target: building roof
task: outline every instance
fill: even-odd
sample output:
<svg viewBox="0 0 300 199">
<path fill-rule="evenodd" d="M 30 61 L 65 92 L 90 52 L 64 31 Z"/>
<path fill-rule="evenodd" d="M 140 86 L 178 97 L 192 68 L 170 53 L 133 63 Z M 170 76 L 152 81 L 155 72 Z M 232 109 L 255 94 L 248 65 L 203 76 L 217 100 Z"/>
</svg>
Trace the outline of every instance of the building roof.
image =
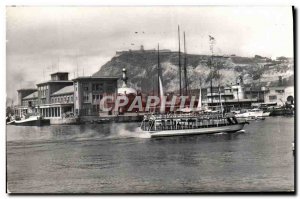
<svg viewBox="0 0 300 199">
<path fill-rule="evenodd" d="M 53 93 L 51 96 L 56 95 L 60 95 L 72 93 L 74 92 L 74 88 L 73 85 L 69 85 L 71 86 L 66 86 L 59 90 Z"/>
<path fill-rule="evenodd" d="M 84 80 L 118 80 L 119 78 L 120 77 L 108 76 L 81 76 L 83 77 L 78 77 L 74 79 L 72 79 L 73 81 Z"/>
<path fill-rule="evenodd" d="M 53 76 L 51 75 L 62 74 L 69 74 L 69 72 L 56 72 L 49 75 Z"/>
<path fill-rule="evenodd" d="M 36 84 L 37 86 L 40 85 L 54 83 L 72 83 L 72 81 L 70 80 L 50 80 L 48 81 Z"/>
<path fill-rule="evenodd" d="M 37 91 L 37 88 L 20 88 L 22 89 L 18 89 L 17 91 Z"/>
<path fill-rule="evenodd" d="M 29 99 L 38 98 L 38 91 L 36 91 L 27 96 L 22 99 Z"/>
</svg>

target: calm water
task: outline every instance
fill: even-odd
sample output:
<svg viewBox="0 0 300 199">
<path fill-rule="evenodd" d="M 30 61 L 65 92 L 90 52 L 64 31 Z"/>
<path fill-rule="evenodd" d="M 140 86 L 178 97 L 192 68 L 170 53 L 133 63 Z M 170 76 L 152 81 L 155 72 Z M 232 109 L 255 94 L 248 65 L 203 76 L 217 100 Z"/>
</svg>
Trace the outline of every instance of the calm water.
<svg viewBox="0 0 300 199">
<path fill-rule="evenodd" d="M 230 134 L 217 134 L 182 137 L 174 137 L 150 139 L 148 135 L 139 133 L 135 128 L 138 124 L 113 124 L 74 126 L 21 127 L 13 126 L 7 126 L 7 187 L 10 192 L 19 193 L 72 193 L 76 192 L 85 193 L 166 193 L 188 192 L 265 191 L 289 191 L 294 190 L 294 158 L 291 144 L 294 140 L 294 118 L 280 117 L 270 117 L 263 121 L 254 121 L 245 127 L 245 132 Z"/>
</svg>

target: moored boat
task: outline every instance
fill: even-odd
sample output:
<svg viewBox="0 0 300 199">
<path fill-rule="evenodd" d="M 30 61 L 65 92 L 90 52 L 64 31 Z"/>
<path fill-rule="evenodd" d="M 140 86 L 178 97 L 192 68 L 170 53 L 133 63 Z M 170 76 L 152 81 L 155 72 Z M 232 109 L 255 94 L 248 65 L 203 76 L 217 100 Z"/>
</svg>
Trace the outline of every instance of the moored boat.
<svg viewBox="0 0 300 199">
<path fill-rule="evenodd" d="M 204 115 L 197 116 L 189 115 L 146 115 L 144 119 L 141 124 L 141 130 L 150 133 L 151 137 L 171 136 L 175 136 L 204 134 L 226 132 L 236 132 L 242 130 L 244 126 L 247 122 L 239 122 L 234 116 L 218 117 L 220 116 Z"/>
<path fill-rule="evenodd" d="M 269 117 L 270 116 L 270 112 L 263 112 L 263 115 L 261 116 L 265 117 Z"/>
<path fill-rule="evenodd" d="M 260 109 L 251 109 L 249 110 L 241 110 L 240 112 L 236 113 L 235 112 L 235 117 L 238 118 L 243 118 L 249 120 L 266 119 L 263 117 L 266 117 L 270 115 L 270 113 L 266 112 L 267 113 L 262 112 L 264 111 Z"/>
<path fill-rule="evenodd" d="M 19 126 L 37 126 L 48 125 L 50 124 L 50 120 L 49 119 L 45 119 L 42 117 L 38 115 L 31 115 L 27 117 L 24 118 L 26 119 L 16 120 L 15 120 L 13 124 Z"/>
</svg>

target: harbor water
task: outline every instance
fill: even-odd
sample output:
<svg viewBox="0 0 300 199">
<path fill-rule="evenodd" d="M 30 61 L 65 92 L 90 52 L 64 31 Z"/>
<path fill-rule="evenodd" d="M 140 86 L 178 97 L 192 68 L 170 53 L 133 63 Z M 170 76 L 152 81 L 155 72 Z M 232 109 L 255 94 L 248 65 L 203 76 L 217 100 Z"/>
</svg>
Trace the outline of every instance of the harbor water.
<svg viewBox="0 0 300 199">
<path fill-rule="evenodd" d="M 149 138 L 149 134 L 140 132 L 137 127 L 138 123 L 93 124 L 87 125 L 57 125 L 38 127 L 7 126 L 7 144 L 6 149 L 7 163 L 7 188 L 9 192 L 16 193 L 182 193 L 215 192 L 231 192 L 294 191 L 294 156 L 292 150 L 292 143 L 294 139 L 294 117 L 270 117 L 263 120 L 253 121 L 240 132 L 229 134 L 223 133 L 204 135 L 155 138 Z"/>
</svg>

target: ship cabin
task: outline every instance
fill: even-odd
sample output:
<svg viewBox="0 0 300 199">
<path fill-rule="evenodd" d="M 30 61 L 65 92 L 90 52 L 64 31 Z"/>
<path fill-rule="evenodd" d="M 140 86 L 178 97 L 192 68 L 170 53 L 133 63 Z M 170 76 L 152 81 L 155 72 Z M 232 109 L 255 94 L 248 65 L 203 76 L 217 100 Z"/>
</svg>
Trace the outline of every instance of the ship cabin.
<svg viewBox="0 0 300 199">
<path fill-rule="evenodd" d="M 190 115 L 192 114 L 169 114 L 165 115 L 145 115 L 143 120 L 141 124 L 141 129 L 145 131 L 150 131 L 173 130 L 178 130 L 193 129 L 204 128 L 217 127 L 233 125 L 240 123 L 233 115 L 228 115 L 224 117 L 220 114 Z"/>
</svg>

